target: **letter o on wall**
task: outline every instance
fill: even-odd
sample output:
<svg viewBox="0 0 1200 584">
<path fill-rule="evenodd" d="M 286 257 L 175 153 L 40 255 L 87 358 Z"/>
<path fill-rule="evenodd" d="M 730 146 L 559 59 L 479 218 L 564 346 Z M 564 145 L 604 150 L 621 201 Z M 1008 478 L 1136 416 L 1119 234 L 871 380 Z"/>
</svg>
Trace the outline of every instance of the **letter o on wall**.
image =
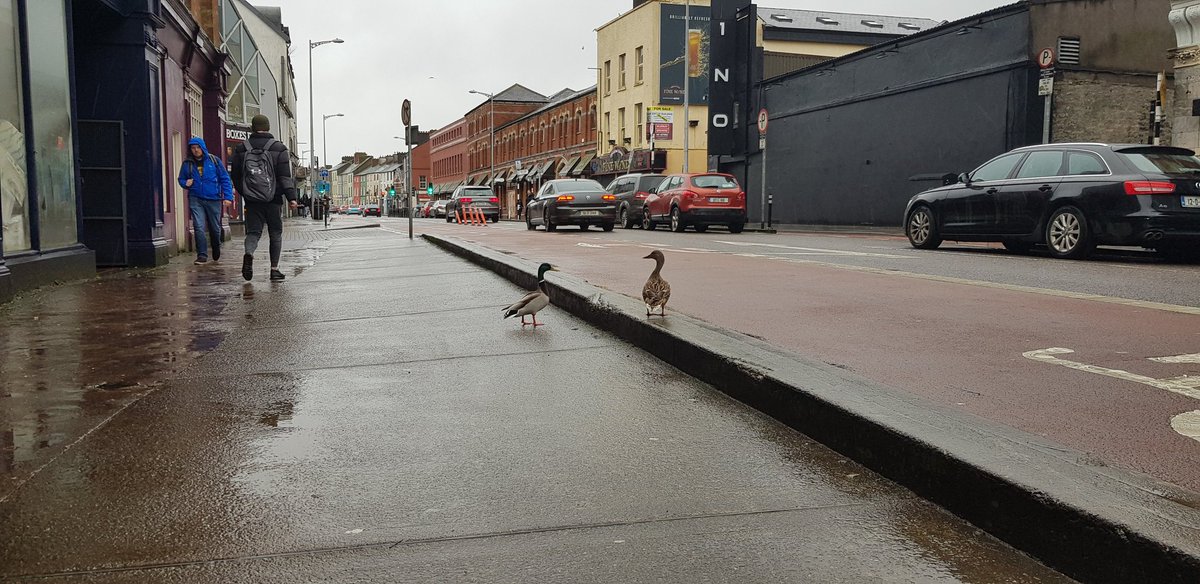
<svg viewBox="0 0 1200 584">
<path fill-rule="evenodd" d="M 729 119 L 727 115 L 723 114 L 717 114 L 712 117 L 712 124 L 714 127 L 721 128 L 728 127 L 729 123 Z"/>
</svg>

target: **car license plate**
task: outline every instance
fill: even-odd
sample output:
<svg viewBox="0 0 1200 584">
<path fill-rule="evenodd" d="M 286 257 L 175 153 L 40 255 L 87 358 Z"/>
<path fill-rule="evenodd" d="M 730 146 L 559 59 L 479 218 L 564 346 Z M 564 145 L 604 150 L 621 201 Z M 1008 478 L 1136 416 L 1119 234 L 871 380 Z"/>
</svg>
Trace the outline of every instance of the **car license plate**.
<svg viewBox="0 0 1200 584">
<path fill-rule="evenodd" d="M 1200 208 L 1200 196 L 1183 196 L 1181 203 L 1182 207 L 1195 208 Z"/>
<path fill-rule="evenodd" d="M 724 204 L 725 203 L 729 203 L 729 197 L 710 197 L 708 202 L 715 204 L 720 203 Z"/>
<path fill-rule="evenodd" d="M 579 212 L 579 215 L 584 216 L 599 216 L 601 212 L 594 210 L 585 210 Z"/>
</svg>

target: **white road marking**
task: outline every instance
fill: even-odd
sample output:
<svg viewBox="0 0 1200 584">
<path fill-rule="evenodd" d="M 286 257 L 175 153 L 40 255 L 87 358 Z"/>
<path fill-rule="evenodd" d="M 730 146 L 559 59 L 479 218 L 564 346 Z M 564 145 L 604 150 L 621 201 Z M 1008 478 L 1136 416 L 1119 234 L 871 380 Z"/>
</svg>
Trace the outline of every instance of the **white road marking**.
<svg viewBox="0 0 1200 584">
<path fill-rule="evenodd" d="M 1200 388 L 1200 377 L 1187 375 L 1182 376 L 1163 380 L 1163 381 L 1178 385 L 1194 388 Z"/>
<path fill-rule="evenodd" d="M 1061 359 L 1056 356 L 1074 353 L 1072 349 L 1060 348 L 1049 348 L 1025 353 L 1022 355 L 1028 359 L 1110 377 L 1126 381 L 1142 384 L 1200 400 L 1200 389 L 1174 379 L 1157 379 L 1121 370 L 1112 369 Z"/>
<path fill-rule="evenodd" d="M 1171 423 L 1172 428 L 1180 434 L 1198 441 L 1200 441 L 1200 410 L 1193 411 L 1181 414 L 1172 418 Z"/>
<path fill-rule="evenodd" d="M 1142 384 L 1200 400 L 1200 378 L 1187 376 L 1165 379 L 1157 379 L 1120 370 L 1111 369 L 1067 360 L 1059 359 L 1057 355 L 1072 354 L 1074 350 L 1063 348 L 1050 348 L 1023 353 L 1024 357 L 1037 361 Z M 1172 418 L 1170 423 L 1172 428 L 1181 435 L 1200 441 L 1200 410 L 1180 414 Z"/>
<path fill-rule="evenodd" d="M 1200 353 L 1196 354 L 1180 355 L 1175 356 L 1151 358 L 1150 360 L 1161 363 L 1176 364 L 1200 364 Z"/>
<path fill-rule="evenodd" d="M 913 256 L 907 256 L 891 254 L 883 254 L 867 252 L 858 252 L 852 251 L 802 247 L 763 243 L 722 241 L 718 240 L 716 243 L 741 247 L 763 247 L 777 249 L 793 250 L 804 252 L 813 252 L 817 254 L 822 254 L 853 257 L 866 257 L 896 259 L 917 259 Z"/>
</svg>

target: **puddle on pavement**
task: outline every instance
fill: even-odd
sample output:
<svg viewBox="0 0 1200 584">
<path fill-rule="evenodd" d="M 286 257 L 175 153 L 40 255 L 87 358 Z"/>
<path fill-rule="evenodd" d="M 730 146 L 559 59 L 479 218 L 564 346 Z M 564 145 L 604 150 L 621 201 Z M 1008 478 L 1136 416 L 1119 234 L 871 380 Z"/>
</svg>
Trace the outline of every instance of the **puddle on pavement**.
<svg viewBox="0 0 1200 584">
<path fill-rule="evenodd" d="M 5 382 L 0 398 L 0 494 L 58 451 L 54 448 L 77 438 L 120 408 L 185 371 L 196 359 L 216 348 L 233 328 L 232 318 L 224 311 L 237 292 L 231 283 L 240 267 L 231 260 L 197 269 L 180 257 L 162 268 L 105 271 L 96 279 L 33 291 L 0 308 L 0 377 Z"/>
</svg>

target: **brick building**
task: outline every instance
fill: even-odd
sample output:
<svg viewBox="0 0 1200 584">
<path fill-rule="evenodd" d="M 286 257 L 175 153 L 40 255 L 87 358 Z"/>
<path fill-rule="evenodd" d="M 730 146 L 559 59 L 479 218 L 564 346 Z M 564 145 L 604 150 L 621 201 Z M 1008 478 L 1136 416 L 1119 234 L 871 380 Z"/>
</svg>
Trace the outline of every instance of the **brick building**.
<svg viewBox="0 0 1200 584">
<path fill-rule="evenodd" d="M 450 194 L 454 188 L 466 180 L 467 163 L 468 127 L 465 119 L 460 119 L 432 133 L 429 140 L 430 152 L 430 166 L 435 196 L 443 196 Z"/>
<path fill-rule="evenodd" d="M 500 167 L 499 132 L 493 132 L 493 128 L 499 128 L 542 108 L 547 104 L 549 98 L 518 84 L 514 84 L 478 106 L 465 115 L 469 140 L 467 149 L 468 165 L 468 173 L 467 184 L 486 185 L 494 185 L 496 178 L 492 176 L 493 156 L 497 172 Z M 515 210 L 516 199 L 514 194 L 510 200 L 506 198 L 502 203 L 502 207 Z M 496 143 L 490 147 L 489 140 L 496 137 Z"/>
<path fill-rule="evenodd" d="M 595 136 L 596 86 L 580 91 L 566 89 L 549 98 L 549 103 L 523 116 L 497 128 L 496 170 L 498 180 L 502 181 L 506 216 L 513 217 L 516 213 L 516 202 L 527 198 L 544 180 L 582 175 L 596 152 Z"/>
</svg>

